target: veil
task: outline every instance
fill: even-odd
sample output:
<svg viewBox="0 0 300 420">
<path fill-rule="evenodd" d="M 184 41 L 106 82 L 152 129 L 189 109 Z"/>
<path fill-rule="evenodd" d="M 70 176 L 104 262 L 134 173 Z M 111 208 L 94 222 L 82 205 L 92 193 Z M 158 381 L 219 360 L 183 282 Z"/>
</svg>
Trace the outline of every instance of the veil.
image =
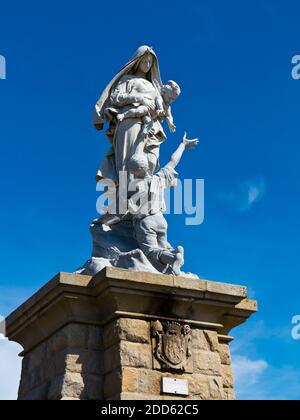
<svg viewBox="0 0 300 420">
<path fill-rule="evenodd" d="M 97 130 L 102 130 L 105 122 L 104 113 L 103 111 L 107 108 L 110 99 L 110 95 L 113 89 L 124 75 L 129 74 L 133 71 L 142 57 L 147 54 L 151 54 L 154 58 L 152 67 L 147 76 L 148 79 L 153 85 L 160 95 L 162 84 L 159 65 L 157 56 L 152 48 L 148 46 L 140 46 L 132 58 L 117 74 L 110 82 L 105 89 L 97 102 L 95 106 L 93 118 L 93 123 Z"/>
</svg>

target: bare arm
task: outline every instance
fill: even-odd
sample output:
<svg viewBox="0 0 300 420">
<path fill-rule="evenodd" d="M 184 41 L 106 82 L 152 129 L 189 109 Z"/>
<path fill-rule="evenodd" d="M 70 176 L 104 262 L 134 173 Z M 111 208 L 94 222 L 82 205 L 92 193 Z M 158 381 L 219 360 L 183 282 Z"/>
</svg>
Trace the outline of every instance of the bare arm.
<svg viewBox="0 0 300 420">
<path fill-rule="evenodd" d="M 176 125 L 174 123 L 174 119 L 172 114 L 171 107 L 169 107 L 167 111 L 166 118 L 167 123 L 169 128 L 172 133 L 175 133 L 176 131 Z"/>
<path fill-rule="evenodd" d="M 199 142 L 198 138 L 192 140 L 188 140 L 187 137 L 187 133 L 185 133 L 182 142 L 177 149 L 173 154 L 170 161 L 166 166 L 175 169 L 179 163 L 182 157 L 185 150 L 194 148 Z"/>
</svg>

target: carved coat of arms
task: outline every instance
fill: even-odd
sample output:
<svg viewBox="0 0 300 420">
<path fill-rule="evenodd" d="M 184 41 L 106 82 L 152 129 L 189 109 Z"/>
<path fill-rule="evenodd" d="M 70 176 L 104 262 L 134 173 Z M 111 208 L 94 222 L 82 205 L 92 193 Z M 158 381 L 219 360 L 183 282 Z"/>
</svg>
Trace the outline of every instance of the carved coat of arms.
<svg viewBox="0 0 300 420">
<path fill-rule="evenodd" d="M 152 324 L 153 347 L 154 355 L 159 364 L 156 363 L 156 368 L 188 372 L 192 371 L 192 359 L 191 336 L 191 328 L 187 325 L 182 325 L 176 322 L 166 322 L 164 323 L 157 321 Z"/>
</svg>

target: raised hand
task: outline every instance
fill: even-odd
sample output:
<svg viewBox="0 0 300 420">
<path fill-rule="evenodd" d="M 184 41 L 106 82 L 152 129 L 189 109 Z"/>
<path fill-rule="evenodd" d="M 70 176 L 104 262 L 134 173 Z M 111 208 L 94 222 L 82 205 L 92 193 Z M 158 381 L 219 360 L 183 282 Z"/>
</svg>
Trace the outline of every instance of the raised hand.
<svg viewBox="0 0 300 420">
<path fill-rule="evenodd" d="M 197 138 L 191 140 L 187 139 L 187 132 L 185 132 L 182 141 L 185 146 L 186 149 L 194 149 L 199 143 L 199 139 Z"/>
<path fill-rule="evenodd" d="M 174 133 L 175 133 L 177 128 L 175 124 L 173 123 L 169 123 L 168 125 L 171 132 Z"/>
</svg>

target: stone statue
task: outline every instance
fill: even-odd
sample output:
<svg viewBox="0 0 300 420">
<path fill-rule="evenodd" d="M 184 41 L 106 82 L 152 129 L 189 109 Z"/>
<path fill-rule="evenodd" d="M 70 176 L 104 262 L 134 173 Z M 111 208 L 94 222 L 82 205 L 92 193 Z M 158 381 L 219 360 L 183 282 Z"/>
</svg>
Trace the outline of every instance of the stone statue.
<svg viewBox="0 0 300 420">
<path fill-rule="evenodd" d="M 168 243 L 167 236 L 167 222 L 163 214 L 165 209 L 164 198 L 164 189 L 170 187 L 175 187 L 178 175 L 175 169 L 180 161 L 185 149 L 190 149 L 198 144 L 198 139 L 188 140 L 185 134 L 182 142 L 174 154 L 173 154 L 169 163 L 154 175 L 150 172 L 147 160 L 141 156 L 140 158 L 130 162 L 129 170 L 133 174 L 139 185 L 138 190 L 143 192 L 143 196 L 138 195 L 138 205 L 132 202 L 132 198 L 129 199 L 129 211 L 133 216 L 134 235 L 140 248 L 151 263 L 157 270 L 166 274 L 181 275 L 180 270 L 184 262 L 184 252 L 182 247 L 180 246 L 175 249 Z M 148 199 L 151 191 L 153 195 L 149 201 Z"/>
<path fill-rule="evenodd" d="M 109 123 L 109 128 L 106 133 L 111 143 L 112 147 L 103 161 L 97 174 L 97 179 L 107 178 L 117 181 L 119 172 L 128 170 L 128 165 L 131 157 L 141 152 L 146 153 L 152 173 L 158 166 L 160 145 L 167 139 L 161 123 L 164 116 L 168 119 L 171 130 L 175 130 L 171 114 L 171 104 L 180 93 L 180 87 L 174 82 L 170 81 L 165 87 L 161 80 L 158 59 L 152 48 L 145 46 L 139 48 L 129 63 L 125 65 L 109 84 L 96 104 L 94 116 L 94 125 L 98 130 L 102 130 L 105 123 Z M 146 130 L 141 130 L 142 125 Z"/>
<path fill-rule="evenodd" d="M 101 164 L 96 176 L 97 181 L 104 183 L 108 180 L 115 185 L 114 211 L 103 215 L 90 226 L 93 240 L 93 250 L 92 257 L 78 273 L 93 275 L 100 271 L 106 266 L 113 266 L 134 270 L 176 275 L 182 275 L 181 268 L 184 263 L 184 252 L 183 247 L 172 248 L 167 239 L 167 222 L 163 214 L 165 210 L 164 193 L 166 188 L 175 187 L 178 175 L 175 170 L 185 150 L 194 148 L 198 143 L 198 139 L 188 140 L 185 132 L 182 142 L 167 165 L 159 170 L 160 147 L 167 137 L 161 124 L 166 121 L 171 132 L 176 132 L 171 106 L 181 93 L 179 85 L 171 80 L 163 86 L 160 73 L 158 59 L 152 48 L 142 45 L 133 57 L 118 73 L 108 85 L 95 106 L 94 117 L 94 125 L 99 130 L 103 130 L 105 124 L 109 124 L 106 134 L 112 146 Z M 125 173 L 127 178 L 125 189 L 126 193 L 121 197 L 121 180 L 120 175 Z M 120 211 L 120 202 L 126 202 L 126 212 Z"/>
</svg>

